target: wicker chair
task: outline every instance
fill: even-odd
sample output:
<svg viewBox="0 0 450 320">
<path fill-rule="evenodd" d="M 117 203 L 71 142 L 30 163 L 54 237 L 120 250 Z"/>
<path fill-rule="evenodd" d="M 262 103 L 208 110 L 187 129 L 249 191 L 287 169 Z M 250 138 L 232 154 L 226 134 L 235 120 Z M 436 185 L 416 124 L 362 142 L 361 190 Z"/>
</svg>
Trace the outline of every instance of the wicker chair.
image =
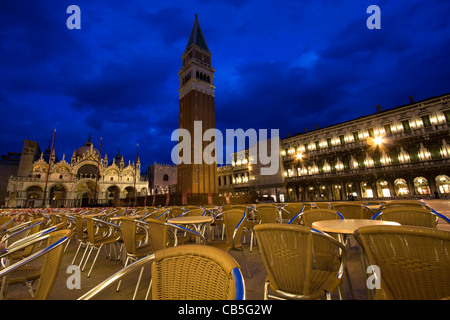
<svg viewBox="0 0 450 320">
<path fill-rule="evenodd" d="M 277 206 L 269 204 L 262 204 L 257 206 L 253 209 L 256 216 L 256 220 L 252 227 L 251 232 L 250 248 L 250 252 L 252 252 L 255 241 L 254 233 L 253 229 L 255 225 L 265 223 L 277 223 L 277 222 L 281 223 L 282 221 L 280 212 Z"/>
<path fill-rule="evenodd" d="M 422 202 L 415 200 L 393 200 L 395 201 L 390 201 L 385 203 L 381 206 L 381 210 L 388 209 L 396 207 L 406 207 L 425 208 L 429 208 L 429 206 Z"/>
<path fill-rule="evenodd" d="M 147 293 L 147 297 L 151 289 L 152 300 L 245 300 L 245 282 L 237 262 L 227 253 L 219 249 L 202 245 L 188 245 L 168 248 L 157 252 L 153 255 L 143 258 L 121 270 L 78 299 L 83 300 L 88 300 L 102 297 L 101 293 L 114 284 L 147 265 L 151 265 L 151 276 L 152 282 Z"/>
<path fill-rule="evenodd" d="M 244 248 L 241 242 L 241 240 L 245 219 L 246 221 L 247 214 L 246 212 L 238 209 L 234 209 L 223 212 L 223 215 L 226 235 L 224 240 L 218 240 L 208 241 L 206 244 L 220 249 L 227 252 L 231 250 L 237 250 L 242 252 L 242 253 L 249 277 L 251 277 L 246 258 Z"/>
<path fill-rule="evenodd" d="M 265 282 L 264 293 L 264 299 L 272 298 L 283 299 L 320 299 L 324 297 L 330 299 L 332 294 L 340 285 L 345 262 L 346 250 L 344 245 L 324 233 L 314 231 L 307 227 L 296 225 L 273 223 L 256 225 L 254 229 L 259 243 L 263 261 L 268 274 Z M 321 249 L 314 245 L 317 237 L 323 238 L 333 250 L 320 251 Z M 329 255 L 320 264 L 316 264 L 316 256 L 324 254 Z M 269 295 L 269 288 L 274 293 Z M 337 265 L 337 260 L 341 262 Z M 337 248 L 342 250 L 335 250 Z"/>
<path fill-rule="evenodd" d="M 306 210 L 299 214 L 298 220 L 302 225 L 307 227 L 312 228 L 312 224 L 317 221 L 330 220 L 334 220 L 345 219 L 340 213 L 335 210 L 327 209 L 313 209 L 311 210 Z M 334 248 L 329 246 L 328 240 L 321 237 L 315 237 L 314 240 L 314 246 L 321 249 L 316 253 L 317 263 L 321 263 L 322 260 L 326 262 L 329 255 L 333 253 L 327 251 L 334 250 Z M 351 295 L 353 295 L 353 288 L 352 284 L 350 280 L 349 273 L 346 265 L 344 265 L 344 271 L 346 275 L 347 283 L 349 287 Z M 345 244 L 346 242 L 348 245 L 348 239 L 344 236 L 340 239 L 338 239 L 338 235 L 334 234 L 331 234 L 332 237 L 339 241 L 340 240 Z M 334 263 L 339 263 L 338 258 Z M 339 289 L 343 292 L 343 286 Z"/>
<path fill-rule="evenodd" d="M 122 239 L 126 250 L 127 258 L 125 262 L 125 266 L 128 265 L 129 260 L 134 261 L 147 255 L 153 253 L 153 248 L 151 244 L 145 240 L 146 236 L 145 223 L 141 221 L 135 219 L 131 217 L 122 217 L 118 220 L 122 230 Z"/>
<path fill-rule="evenodd" d="M 253 226 L 257 224 L 258 223 L 256 213 L 255 206 L 239 205 L 234 205 L 230 206 L 223 206 L 223 212 L 226 211 L 233 209 L 234 210 L 239 210 L 242 212 L 246 212 L 246 218 L 244 221 L 243 231 L 244 239 L 245 239 L 245 234 L 250 233 L 250 242 L 252 245 L 253 230 Z M 225 231 L 225 226 L 222 220 L 222 241 L 224 238 L 225 234 L 224 229 Z M 224 217 L 222 216 L 218 216 L 219 219 Z M 219 222 L 220 224 L 220 219 Z"/>
<path fill-rule="evenodd" d="M 399 207 L 392 207 L 389 209 L 385 209 L 376 214 L 372 218 L 373 220 L 378 219 L 389 221 L 394 221 L 399 223 L 402 225 L 408 225 L 426 227 L 433 228 L 437 228 L 439 218 L 441 218 L 448 223 L 450 223 L 450 220 L 446 217 L 442 215 L 437 213 L 433 210 L 424 208 L 410 206 L 406 207 Z"/>
<path fill-rule="evenodd" d="M 81 260 L 80 259 L 79 266 L 81 267 L 83 263 L 84 259 L 89 248 L 89 237 L 88 237 L 86 221 L 83 215 L 76 214 L 71 217 L 75 220 L 75 229 L 74 227 L 76 237 L 78 242 L 78 246 L 76 252 L 72 261 L 71 264 L 74 265 L 75 263 L 81 248 L 85 246 L 85 250 Z M 103 235 L 98 233 L 94 236 L 98 239 L 102 239 Z"/>
<path fill-rule="evenodd" d="M 6 216 L 4 217 L 0 217 L 0 232 L 5 231 L 13 226 L 14 218 L 15 217 L 10 216 Z"/>
<path fill-rule="evenodd" d="M 110 245 L 109 259 L 112 259 L 112 250 L 111 246 L 113 246 L 118 242 L 121 237 L 121 230 L 120 226 L 109 222 L 94 218 L 91 216 L 84 216 L 84 219 L 86 219 L 86 224 L 88 236 L 88 240 L 87 247 L 85 253 L 89 250 L 88 255 L 84 261 L 83 267 L 81 269 L 83 272 L 91 254 L 94 249 L 98 251 L 96 255 L 89 271 L 86 277 L 89 277 L 95 264 L 101 249 L 106 245 Z M 96 231 L 101 230 L 100 234 Z M 83 256 L 82 260 L 85 258 Z"/>
<path fill-rule="evenodd" d="M 280 222 L 280 215 L 278 209 L 275 205 L 268 205 L 265 204 L 261 205 L 257 205 L 256 208 L 257 220 L 258 218 L 259 223 L 273 223 Z"/>
<path fill-rule="evenodd" d="M 185 214 L 188 216 L 202 216 L 207 214 L 208 212 L 207 210 L 199 208 L 192 208 Z"/>
<path fill-rule="evenodd" d="M 201 243 L 205 243 L 206 241 L 205 237 L 201 234 L 197 232 L 184 227 L 169 223 L 160 220 L 152 219 L 146 219 L 146 225 L 148 237 L 148 241 L 153 247 L 154 252 L 164 249 L 171 246 L 175 246 L 185 244 L 194 241 L 195 238 L 199 238 Z M 185 235 L 180 235 L 177 233 L 182 233 Z"/>
<path fill-rule="evenodd" d="M 299 224 L 298 219 L 299 215 L 304 211 L 306 207 L 305 204 L 299 203 L 290 203 L 285 206 L 281 208 L 280 209 L 282 213 L 286 211 L 288 214 L 289 219 L 288 219 L 287 223 L 290 224 L 294 223 L 295 224 Z"/>
<path fill-rule="evenodd" d="M 169 211 L 168 209 L 156 209 L 152 210 L 149 210 L 148 213 L 140 218 L 138 219 L 144 221 L 147 219 L 155 219 L 159 220 L 166 221 Z"/>
<path fill-rule="evenodd" d="M 1 241 L 7 246 L 23 238 L 36 233 L 44 229 L 44 226 L 46 222 L 46 218 L 37 218 L 12 227 L 6 230 L 1 233 Z"/>
<path fill-rule="evenodd" d="M 450 232 L 436 229 L 413 226 L 376 226 L 359 228 L 354 234 L 361 247 L 369 265 L 375 265 L 379 267 L 380 274 L 379 290 L 375 287 L 374 299 L 405 300 L 450 299 Z"/>
<path fill-rule="evenodd" d="M 325 220 L 344 219 L 344 218 L 340 213 L 335 210 L 325 209 L 314 209 L 312 210 L 306 210 L 300 213 L 299 218 L 299 222 L 301 222 L 303 226 L 312 227 L 313 222 Z"/>
<path fill-rule="evenodd" d="M 333 209 L 337 211 L 344 216 L 345 219 L 370 219 L 373 215 L 373 214 L 372 210 L 371 210 L 365 206 L 357 203 L 338 203 L 334 204 L 332 209 Z"/>
<path fill-rule="evenodd" d="M 144 222 L 135 219 L 131 217 L 122 217 L 118 220 L 122 230 L 122 238 L 126 251 L 126 255 L 127 257 L 124 266 L 126 267 L 130 261 L 135 261 L 148 255 L 154 253 L 153 246 L 151 243 L 144 241 L 144 244 L 139 244 L 142 240 L 142 232 L 139 232 L 139 228 L 145 230 Z M 137 283 L 133 299 L 134 300 L 136 296 L 142 276 L 143 269 L 141 271 Z M 116 291 L 119 291 L 120 289 L 121 282 L 119 282 Z"/>
<path fill-rule="evenodd" d="M 332 207 L 330 203 L 324 202 L 317 202 L 312 204 L 312 207 L 318 209 L 331 209 L 331 207 Z"/>
<path fill-rule="evenodd" d="M 41 244 L 42 240 L 47 238 L 50 233 L 61 229 L 65 225 L 63 223 L 41 230 L 45 222 L 45 218 L 38 218 L 9 229 L 14 232 L 10 235 L 12 239 L 7 238 L 6 242 L 7 246 L 6 251 L 0 255 L 1 267 L 6 268 L 13 263 L 14 263 L 20 267 L 14 269 L 8 276 L 8 279 L 5 283 L 0 280 L 2 284 L 1 295 L 5 292 L 5 284 L 12 284 L 21 283 L 27 286 L 29 292 L 33 295 L 33 283 L 41 276 L 41 267 L 28 265 L 27 261 L 33 254 L 33 252 L 37 244 Z M 15 240 L 10 243 L 9 240 Z M 20 239 L 17 238 L 18 235 Z"/>
<path fill-rule="evenodd" d="M 50 294 L 55 283 L 59 270 L 65 249 L 65 245 L 68 241 L 73 236 L 74 232 L 68 228 L 63 230 L 56 230 L 35 238 L 28 242 L 23 244 L 27 246 L 35 244 L 47 239 L 47 247 L 44 248 L 22 260 L 7 267 L 0 271 L 0 278 L 7 279 L 9 275 L 20 274 L 24 282 L 27 281 L 39 279 L 38 285 L 34 291 L 31 286 L 29 291 L 34 300 L 46 300 Z M 42 266 L 38 268 L 38 271 L 31 271 L 23 266 L 41 257 L 44 257 Z M 5 258 L 6 255 L 11 255 L 22 249 L 22 246 L 18 246 L 1 256 Z M 2 297 L 6 292 L 3 291 L 3 281 L 2 284 Z M 18 283 L 13 281 L 12 283 Z"/>
<path fill-rule="evenodd" d="M 180 217 L 184 215 L 189 211 L 183 208 L 177 207 L 170 207 L 169 210 L 169 217 Z"/>
<path fill-rule="evenodd" d="M 8 248 L 18 243 L 17 241 L 13 243 L 12 242 L 19 233 L 22 238 L 25 234 L 28 237 L 39 234 L 39 232 L 43 230 L 46 222 L 45 218 L 39 218 L 31 221 L 31 224 L 26 228 L 21 230 L 14 234 L 11 234 L 9 238 L 4 241 L 8 243 L 11 243 L 8 247 Z M 29 256 L 34 250 L 36 243 L 33 244 L 26 247 L 22 250 L 16 252 L 10 255 L 11 260 L 19 260 Z M 21 242 L 21 240 L 18 241 Z"/>
</svg>

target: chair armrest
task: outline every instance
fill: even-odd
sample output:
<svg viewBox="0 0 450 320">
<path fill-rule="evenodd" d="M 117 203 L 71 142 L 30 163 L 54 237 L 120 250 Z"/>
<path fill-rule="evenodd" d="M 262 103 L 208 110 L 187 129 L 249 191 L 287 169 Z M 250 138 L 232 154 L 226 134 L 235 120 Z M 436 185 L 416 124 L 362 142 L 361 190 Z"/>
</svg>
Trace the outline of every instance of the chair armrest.
<svg viewBox="0 0 450 320">
<path fill-rule="evenodd" d="M 236 235 L 238 231 L 238 230 L 244 221 L 247 215 L 247 214 L 244 210 L 243 215 L 243 216 L 235 228 L 233 232 L 233 248 L 234 248 L 237 246 L 235 245 L 236 241 L 240 241 L 240 239 L 236 239 Z"/>
<path fill-rule="evenodd" d="M 109 232 L 108 232 L 107 236 L 112 236 L 114 232 L 114 231 L 118 231 L 119 233 L 117 240 L 120 239 L 122 231 L 122 230 L 120 226 L 121 225 L 115 224 L 111 222 L 96 218 L 92 218 L 92 219 L 94 222 L 95 223 L 106 226 L 109 228 Z"/>
<path fill-rule="evenodd" d="M 30 241 L 30 240 L 40 236 L 41 235 L 56 230 L 56 226 L 52 226 L 52 227 L 42 230 L 36 233 L 21 239 L 15 242 L 8 247 L 12 247 L 11 248 L 24 242 Z M 36 223 L 35 223 L 31 225 L 31 224 L 23 229 L 14 233 L 10 235 L 1 241 L 7 243 L 8 239 L 13 237 L 30 229 L 39 224 L 44 223 L 46 222 L 44 221 L 40 221 Z"/>
<path fill-rule="evenodd" d="M 450 223 L 450 218 L 449 218 L 442 214 L 437 212 L 433 209 L 431 209 L 431 213 L 442 219 L 448 223 L 449 225 Z"/>
<path fill-rule="evenodd" d="M 237 267 L 235 267 L 232 271 L 232 275 L 234 280 L 236 291 L 235 296 L 235 300 L 244 300 L 246 299 L 245 290 L 245 284 L 243 276 L 241 270 Z"/>
<path fill-rule="evenodd" d="M 134 262 L 123 268 L 99 284 L 79 298 L 77 300 L 89 300 L 94 298 L 116 283 L 121 280 L 128 275 L 144 267 L 149 264 L 153 263 L 155 259 L 155 253 L 146 257 L 140 259 Z"/>
<path fill-rule="evenodd" d="M 375 220 L 380 216 L 382 215 L 382 211 L 377 212 L 379 213 L 374 214 L 371 218 L 371 220 Z"/>
<path fill-rule="evenodd" d="M 0 270 L 0 278 L 4 276 L 8 273 L 20 267 L 25 265 L 47 253 L 52 250 L 68 241 L 70 239 L 66 236 L 56 242 L 45 248 L 33 254 L 26 258 L 19 261 L 12 265 Z M 47 234 L 39 238 L 33 240 L 33 243 L 38 242 L 44 240 L 50 236 L 51 235 Z M 8 253 L 1 256 L 1 258 L 5 257 L 5 256 L 13 253 L 16 251 L 22 248 L 16 248 L 17 250 L 14 250 L 8 251 Z M 31 244 L 26 244 L 29 245 Z"/>
<path fill-rule="evenodd" d="M 31 225 L 32 221 L 28 221 L 10 228 L 0 233 L 0 236 L 5 237 L 7 237 L 1 240 L 3 242 L 8 238 L 18 234 L 27 230 L 32 227 L 28 227 Z M 33 226 L 43 222 L 43 221 L 40 222 L 33 225 Z M 27 228 L 25 229 L 22 228 Z"/>
<path fill-rule="evenodd" d="M 347 249 L 345 245 L 328 234 L 324 232 L 315 229 L 311 229 L 311 231 L 322 237 L 326 238 L 330 241 L 340 249 L 340 255 L 341 259 L 340 264 L 338 271 L 337 278 L 341 279 L 343 275 L 347 257 L 346 256 L 346 251 Z"/>
<path fill-rule="evenodd" d="M 189 233 L 192 235 L 200 237 L 202 242 L 205 243 L 206 241 L 206 240 L 205 236 L 195 231 L 181 226 L 166 222 L 165 224 L 169 227 L 175 230 L 179 230 L 184 232 Z M 176 238 L 176 233 L 174 233 L 175 235 L 175 241 L 177 241 Z M 175 245 L 176 247 L 177 243 L 175 243 Z"/>
</svg>

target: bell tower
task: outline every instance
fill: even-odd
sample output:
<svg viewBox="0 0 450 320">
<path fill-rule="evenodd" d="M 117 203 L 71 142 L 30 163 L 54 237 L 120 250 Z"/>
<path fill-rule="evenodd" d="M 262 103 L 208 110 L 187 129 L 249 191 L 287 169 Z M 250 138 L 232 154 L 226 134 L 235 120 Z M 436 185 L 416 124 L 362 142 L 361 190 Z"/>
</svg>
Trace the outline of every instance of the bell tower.
<svg viewBox="0 0 450 320">
<path fill-rule="evenodd" d="M 211 58 L 212 54 L 209 49 L 199 24 L 198 17 L 196 13 L 194 25 L 182 58 L 182 67 L 178 74 L 180 83 L 179 96 L 179 128 L 188 130 L 191 138 L 191 159 L 190 163 L 180 163 L 177 167 L 177 192 L 195 194 L 213 194 L 218 193 L 217 164 L 216 155 L 211 155 L 212 159 L 204 159 L 203 152 L 207 146 L 211 144 L 211 141 L 203 141 L 203 135 L 206 130 L 211 129 L 215 129 L 214 76 L 215 71 L 211 65 Z M 201 159 L 194 159 L 194 150 L 199 147 L 201 142 Z M 201 131 L 201 141 L 195 141 L 194 136 L 194 127 L 198 136 Z M 202 128 L 199 133 L 199 126 Z"/>
</svg>

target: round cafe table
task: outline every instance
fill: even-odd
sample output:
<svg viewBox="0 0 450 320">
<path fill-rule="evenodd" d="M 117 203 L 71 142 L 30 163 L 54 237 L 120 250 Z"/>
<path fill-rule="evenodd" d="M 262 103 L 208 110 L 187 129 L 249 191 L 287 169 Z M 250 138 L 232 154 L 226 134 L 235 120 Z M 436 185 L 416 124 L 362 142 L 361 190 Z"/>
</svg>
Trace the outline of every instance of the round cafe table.
<svg viewBox="0 0 450 320">
<path fill-rule="evenodd" d="M 327 220 L 317 221 L 312 223 L 312 229 L 314 229 L 328 233 L 336 233 L 340 242 L 345 244 L 345 236 L 352 235 L 358 228 L 366 226 L 387 225 L 400 225 L 399 223 L 391 221 L 387 221 L 366 219 L 337 219 L 333 220 Z M 344 266 L 344 272 L 346 276 L 350 291 L 352 299 L 354 295 L 352 285 L 347 267 L 348 266 Z M 363 272 L 366 272 L 366 262 L 361 251 L 361 263 L 363 268 Z M 373 294 L 366 288 L 369 298 Z"/>
<path fill-rule="evenodd" d="M 192 226 L 196 232 L 200 233 L 200 234 L 204 235 L 204 228 L 206 224 L 211 222 L 215 219 L 214 218 L 213 216 L 183 216 L 181 217 L 171 218 L 166 221 L 169 223 L 175 224 L 177 225 Z"/>
<path fill-rule="evenodd" d="M 399 223 L 391 221 L 387 221 L 366 219 L 337 219 L 335 220 L 327 220 L 317 221 L 312 223 L 312 228 L 325 232 L 341 234 L 347 235 L 352 234 L 359 228 L 364 226 L 383 225 L 400 225 Z"/>
</svg>

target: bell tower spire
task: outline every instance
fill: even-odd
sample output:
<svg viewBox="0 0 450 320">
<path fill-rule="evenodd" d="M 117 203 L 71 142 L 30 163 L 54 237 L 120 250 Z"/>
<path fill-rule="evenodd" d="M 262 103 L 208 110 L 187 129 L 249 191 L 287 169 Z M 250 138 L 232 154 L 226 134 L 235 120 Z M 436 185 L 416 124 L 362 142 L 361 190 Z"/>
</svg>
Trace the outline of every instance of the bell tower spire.
<svg viewBox="0 0 450 320">
<path fill-rule="evenodd" d="M 215 71 L 211 64 L 211 58 L 212 54 L 209 49 L 199 23 L 198 16 L 196 13 L 194 24 L 189 39 L 182 57 L 182 67 L 178 74 L 180 83 L 179 96 L 179 127 L 188 130 L 191 136 L 191 162 L 178 164 L 177 169 L 177 191 L 183 193 L 194 193 L 213 194 L 218 193 L 217 164 L 215 154 L 213 159 L 203 159 L 194 161 L 194 124 L 197 128 L 201 125 L 201 137 L 203 137 L 204 132 L 209 129 L 215 129 L 214 76 Z M 201 154 L 203 155 L 203 151 L 211 142 L 202 142 Z"/>
</svg>

